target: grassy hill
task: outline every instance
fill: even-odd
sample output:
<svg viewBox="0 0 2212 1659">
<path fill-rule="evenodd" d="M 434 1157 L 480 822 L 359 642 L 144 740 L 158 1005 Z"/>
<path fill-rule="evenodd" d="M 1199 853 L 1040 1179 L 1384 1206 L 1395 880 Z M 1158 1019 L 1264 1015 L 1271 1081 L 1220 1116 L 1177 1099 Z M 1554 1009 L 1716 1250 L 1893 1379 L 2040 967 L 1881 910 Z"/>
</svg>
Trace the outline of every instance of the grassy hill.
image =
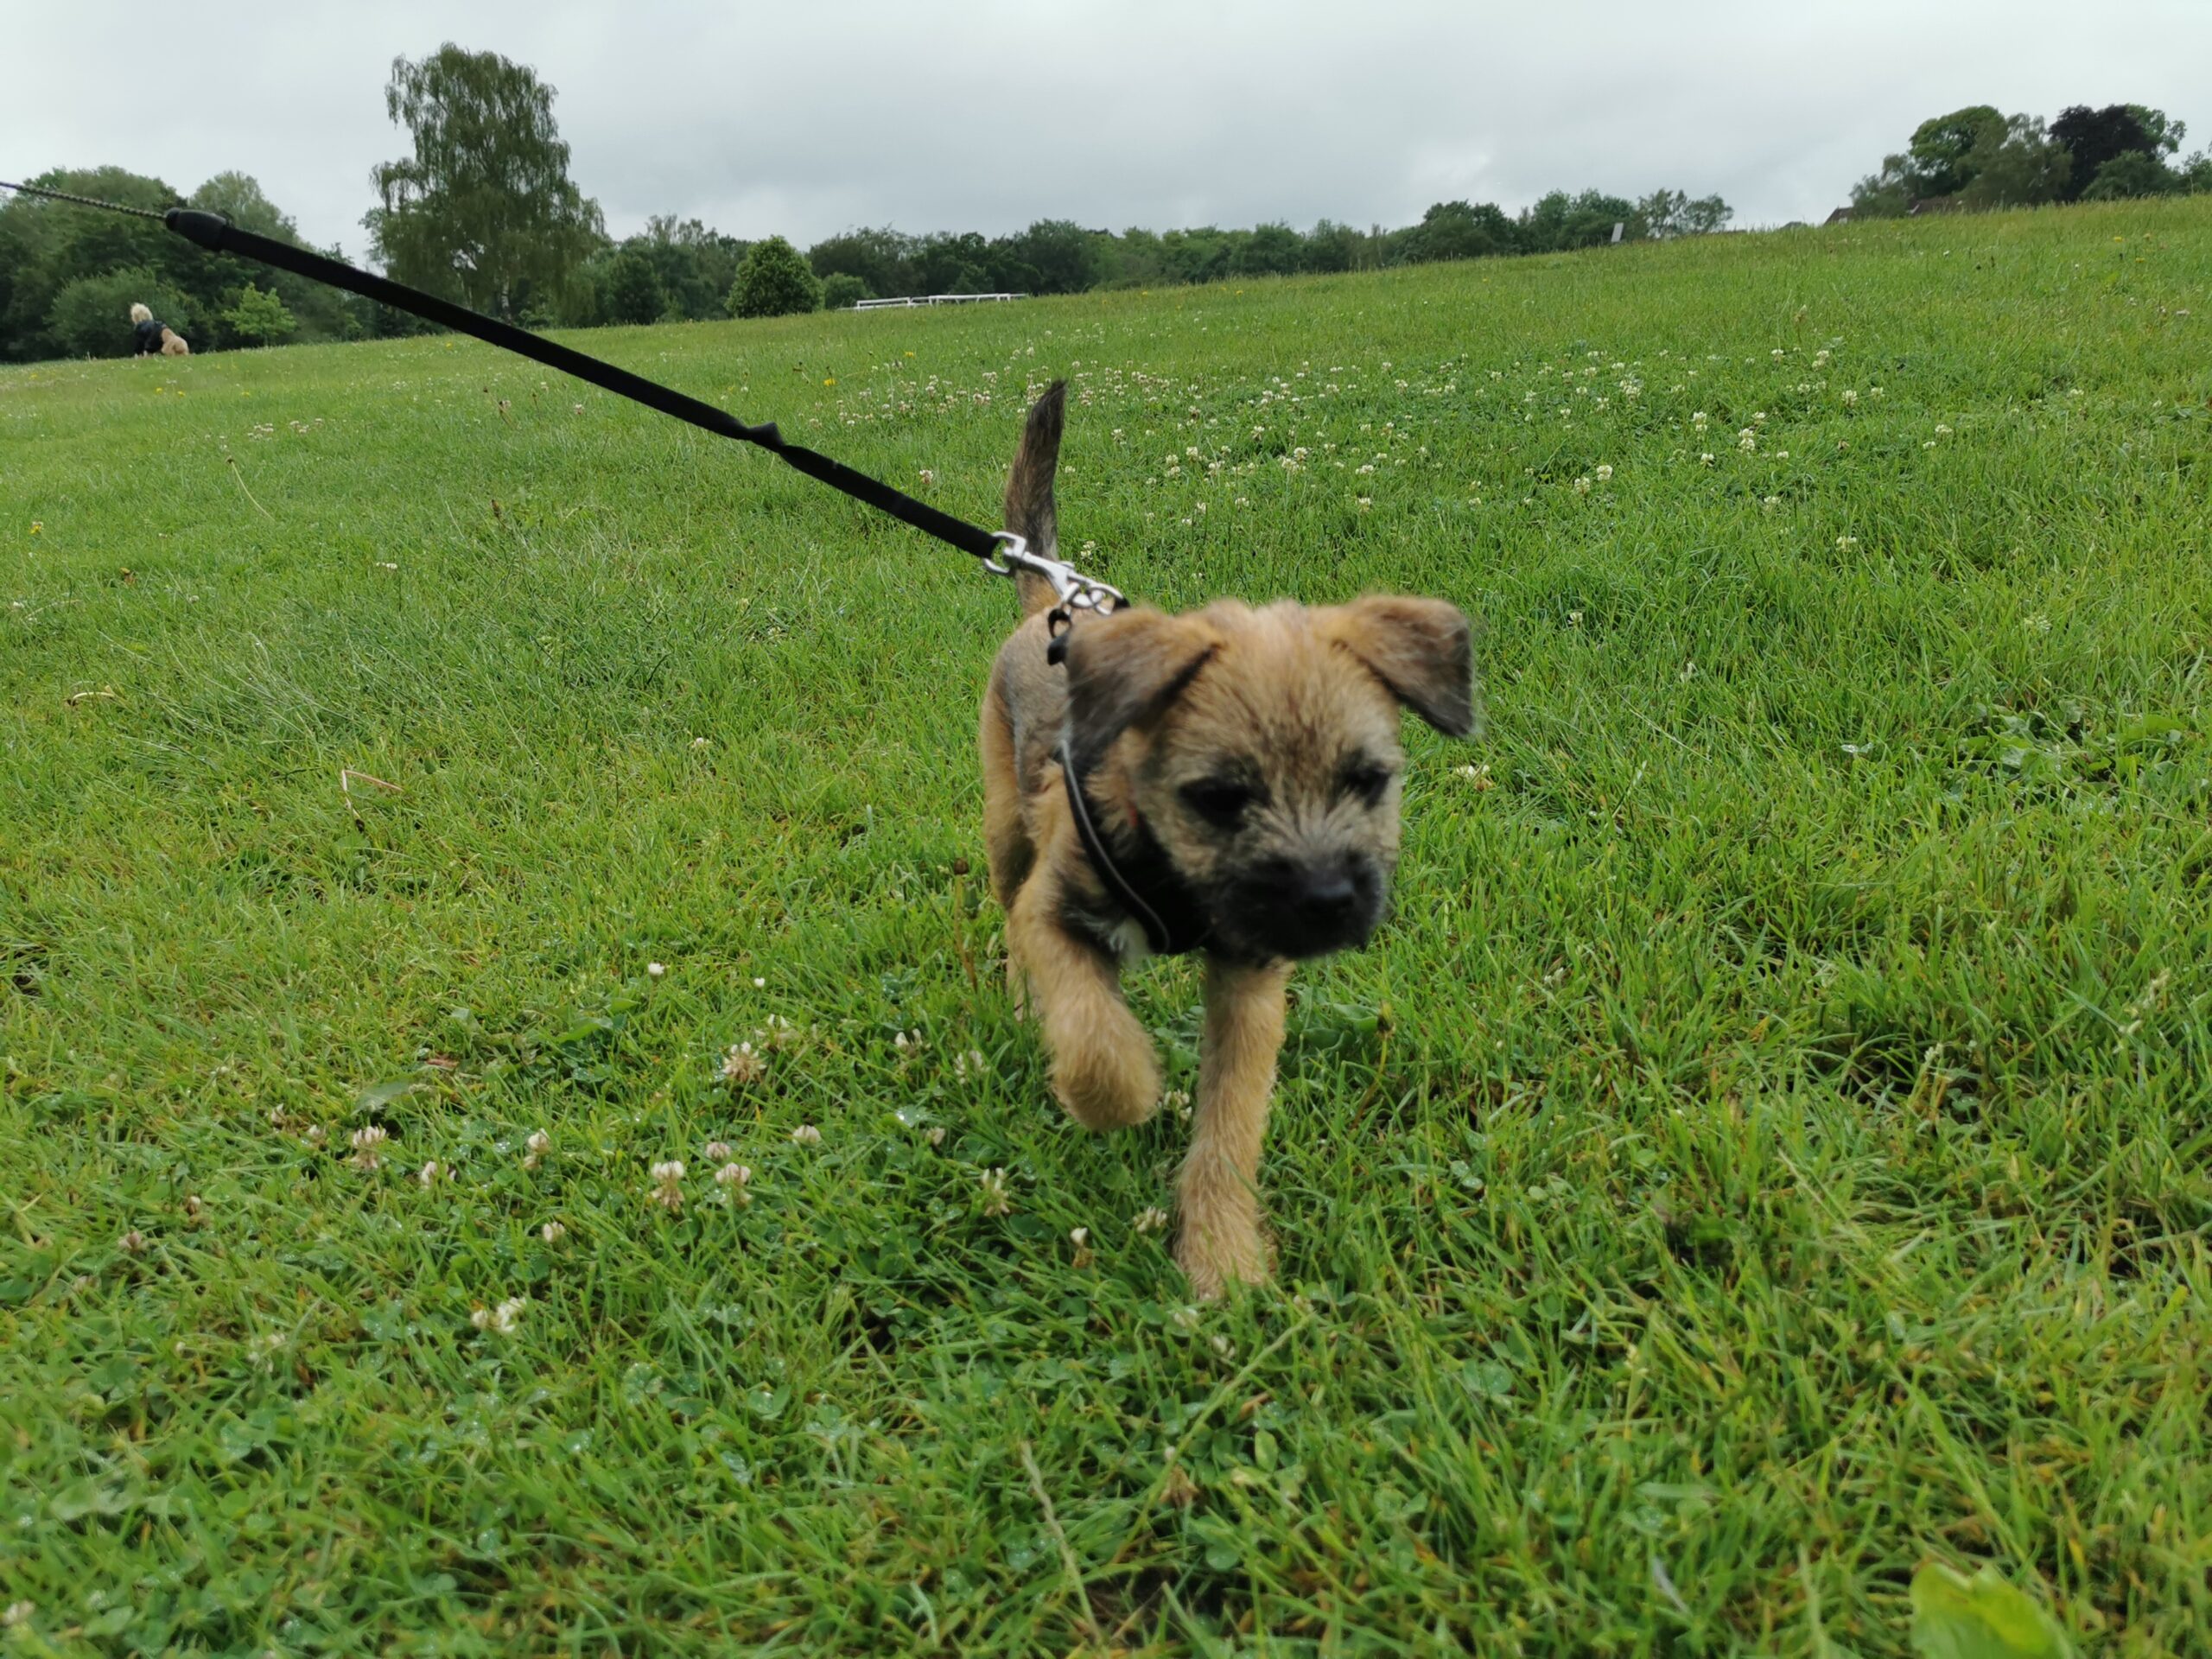
<svg viewBox="0 0 2212 1659">
<path fill-rule="evenodd" d="M 1370 950 L 1301 972 L 1266 1171 L 1281 1287 L 1194 1309 L 1155 1230 L 1184 1125 L 1097 1141 L 1061 1120 L 999 985 L 999 917 L 982 893 L 973 710 L 1014 595 L 960 558 L 747 452 L 470 343 L 444 340 L 0 372 L 0 1576 L 20 1651 L 1067 1651 L 1902 1654 L 1916 1567 L 1993 1563 L 2097 1653 L 2202 1653 L 2211 1640 L 2211 838 L 2212 209 L 2196 202 L 1800 232 L 1391 273 L 957 309 L 601 333 L 582 344 L 988 522 L 1027 396 L 1059 373 L 1074 384 L 1061 510 L 1069 551 L 1155 603 L 1391 588 L 1446 594 L 1486 618 L 1487 739 L 1455 746 L 1414 726 L 1398 913 Z M 1170 963 L 1132 984 L 1180 1089 L 1194 1069 L 1196 974 Z M 680 1212 L 651 1200 L 667 1160 L 684 1162 Z M 722 1057 L 747 1041 L 765 1074 L 733 1086 Z"/>
</svg>

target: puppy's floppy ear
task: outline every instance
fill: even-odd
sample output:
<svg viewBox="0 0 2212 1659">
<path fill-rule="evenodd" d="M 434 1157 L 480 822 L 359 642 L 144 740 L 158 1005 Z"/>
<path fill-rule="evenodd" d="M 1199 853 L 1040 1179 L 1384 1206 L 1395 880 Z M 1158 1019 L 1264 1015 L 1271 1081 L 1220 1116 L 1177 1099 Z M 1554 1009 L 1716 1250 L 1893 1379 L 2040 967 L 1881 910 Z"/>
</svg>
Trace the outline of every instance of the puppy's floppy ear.
<svg viewBox="0 0 2212 1659">
<path fill-rule="evenodd" d="M 1401 702 L 1437 730 L 1455 737 L 1469 735 L 1481 726 L 1483 716 L 1473 674 L 1471 626 L 1462 611 L 1445 601 L 1414 597 L 1369 596 L 1334 608 L 1331 620 L 1336 642 L 1353 654 Z"/>
<path fill-rule="evenodd" d="M 1094 766 L 1123 732 L 1157 715 L 1187 686 L 1219 644 L 1218 635 L 1204 622 L 1144 607 L 1131 607 L 1104 615 L 1079 615 L 1066 634 L 1064 658 L 1069 692 L 1069 740 L 1079 771 Z"/>
</svg>

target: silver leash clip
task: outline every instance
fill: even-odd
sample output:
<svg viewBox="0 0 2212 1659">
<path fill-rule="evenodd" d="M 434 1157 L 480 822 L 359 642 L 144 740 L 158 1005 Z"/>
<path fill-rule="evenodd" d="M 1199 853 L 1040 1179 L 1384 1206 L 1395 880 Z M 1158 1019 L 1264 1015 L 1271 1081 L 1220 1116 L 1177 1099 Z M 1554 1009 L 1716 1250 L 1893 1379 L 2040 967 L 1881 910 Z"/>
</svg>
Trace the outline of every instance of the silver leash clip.
<svg viewBox="0 0 2212 1659">
<path fill-rule="evenodd" d="M 984 570 L 1011 578 L 1022 571 L 1039 576 L 1050 586 L 1057 601 L 1055 634 L 1066 626 L 1074 611 L 1089 610 L 1103 616 L 1124 607 L 1129 603 L 1118 588 L 1082 573 L 1065 562 L 1031 552 L 1025 538 L 1009 531 L 992 532 L 1000 547 L 997 556 L 981 559 Z"/>
</svg>

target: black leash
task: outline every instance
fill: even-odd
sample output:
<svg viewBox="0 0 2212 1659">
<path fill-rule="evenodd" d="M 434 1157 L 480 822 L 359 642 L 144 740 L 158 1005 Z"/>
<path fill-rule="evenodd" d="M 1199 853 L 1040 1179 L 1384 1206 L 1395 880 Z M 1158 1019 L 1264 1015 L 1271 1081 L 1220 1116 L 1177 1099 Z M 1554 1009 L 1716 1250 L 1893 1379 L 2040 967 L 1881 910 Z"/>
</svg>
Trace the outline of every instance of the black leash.
<svg viewBox="0 0 2212 1659">
<path fill-rule="evenodd" d="M 775 423 L 751 425 L 699 400 L 524 329 L 319 254 L 241 229 L 219 214 L 179 206 L 160 213 L 39 187 L 0 181 L 0 190 L 155 220 L 209 252 L 234 254 L 429 320 L 556 369 L 712 433 L 765 448 L 800 472 L 977 558 L 988 573 L 1009 577 L 1026 570 L 1046 579 L 1058 601 L 1052 619 L 1058 662 L 1074 611 L 1107 613 L 1128 603 L 1119 590 L 1028 549 L 1023 537 L 970 524 L 806 447 L 784 441 Z M 1100 835 L 1065 745 L 1059 756 L 1073 817 L 1086 853 L 1116 899 L 1139 922 L 1154 954 L 1177 954 L 1195 948 L 1205 935 L 1171 930 L 1117 867 Z M 1169 910 L 1196 911 L 1171 899 Z"/>
<path fill-rule="evenodd" d="M 350 292 L 526 357 L 712 433 L 766 449 L 798 471 L 981 560 L 991 573 L 1010 576 L 1022 569 L 1046 577 L 1065 607 L 1110 610 L 1123 602 L 1121 594 L 1062 563 L 1029 552 L 1021 537 L 969 524 L 804 446 L 786 442 L 773 423 L 751 425 L 699 400 L 524 329 L 319 254 L 244 230 L 217 213 L 181 207 L 157 212 L 39 187 L 0 181 L 1 190 L 156 220 L 206 251 L 238 256 Z"/>
</svg>

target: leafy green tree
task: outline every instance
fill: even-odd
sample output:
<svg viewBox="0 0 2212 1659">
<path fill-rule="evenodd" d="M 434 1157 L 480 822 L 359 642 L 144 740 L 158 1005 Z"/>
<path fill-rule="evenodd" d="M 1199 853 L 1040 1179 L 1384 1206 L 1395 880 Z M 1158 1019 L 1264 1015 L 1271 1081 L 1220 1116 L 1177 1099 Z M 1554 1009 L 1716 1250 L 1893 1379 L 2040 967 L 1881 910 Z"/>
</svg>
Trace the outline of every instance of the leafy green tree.
<svg viewBox="0 0 2212 1659">
<path fill-rule="evenodd" d="M 614 254 L 608 266 L 601 298 L 605 321 L 614 323 L 646 325 L 660 319 L 668 307 L 668 295 L 651 256 L 641 248 L 626 244 Z"/>
<path fill-rule="evenodd" d="M 2050 125 L 2049 137 L 2064 148 L 2070 157 L 2069 182 L 2063 199 L 2077 199 L 2094 182 L 2107 162 L 2123 155 L 2156 156 L 2159 153 L 2135 107 L 2116 103 L 2098 110 L 2082 105 L 2067 107 Z"/>
<path fill-rule="evenodd" d="M 1463 259 L 1515 251 L 1520 238 L 1516 227 L 1500 208 L 1490 203 L 1478 205 L 1459 200 L 1432 205 L 1419 224 L 1403 233 L 1399 250 L 1402 258 L 1416 263 Z"/>
<path fill-rule="evenodd" d="M 146 303 L 157 319 L 192 342 L 201 315 L 193 299 L 152 269 L 142 266 L 108 271 L 74 279 L 62 287 L 51 302 L 46 322 L 48 337 L 56 353 L 70 357 L 118 358 L 134 355 L 136 348 L 129 308 L 135 303 Z"/>
<path fill-rule="evenodd" d="M 1234 274 L 1241 276 L 1290 275 L 1305 269 L 1306 251 L 1303 238 L 1288 224 L 1277 222 L 1258 225 L 1232 250 L 1231 268 Z"/>
<path fill-rule="evenodd" d="M 232 336 L 243 342 L 262 346 L 276 345 L 294 334 L 298 327 L 296 320 L 276 291 L 260 289 L 249 281 L 240 291 L 233 305 L 223 315 Z"/>
<path fill-rule="evenodd" d="M 2127 151 L 2107 160 L 2078 199 L 2085 200 L 2120 200 L 2177 194 L 2183 188 L 2183 181 L 2154 154 L 2139 151 Z"/>
<path fill-rule="evenodd" d="M 753 244 L 745 257 L 729 293 L 728 308 L 732 315 L 741 318 L 770 317 L 820 310 L 823 297 L 823 282 L 790 242 L 778 235 Z"/>
<path fill-rule="evenodd" d="M 2066 146 L 2047 135 L 2041 119 L 2026 114 L 2010 117 L 2003 134 L 1993 140 L 1986 136 L 1967 159 L 1972 175 L 1956 198 L 1964 204 L 1979 208 L 2030 206 L 2065 199 L 2073 159 Z"/>
<path fill-rule="evenodd" d="M 1685 192 L 1662 188 L 1637 202 L 1636 211 L 1649 237 L 1662 238 L 1719 232 L 1733 218 L 1733 210 L 1717 194 L 1693 200 Z"/>
<path fill-rule="evenodd" d="M 373 250 L 397 279 L 501 316 L 513 316 L 535 299 L 556 299 L 580 264 L 605 241 L 601 211 L 569 178 L 569 147 L 559 138 L 552 108 L 555 93 L 531 69 L 493 53 L 469 53 L 449 42 L 420 62 L 396 57 L 386 92 L 387 114 L 411 133 L 413 155 L 378 167 L 372 173 L 381 202 L 365 219 Z"/>
<path fill-rule="evenodd" d="M 921 291 L 914 268 L 918 248 L 918 239 L 888 228 L 874 229 L 863 228 L 839 233 L 814 245 L 808 251 L 809 263 L 816 274 L 826 279 L 841 274 L 852 276 L 863 283 L 874 296 L 908 295 Z"/>
<path fill-rule="evenodd" d="M 1304 239 L 1306 269 L 1319 272 L 1340 272 L 1356 270 L 1370 256 L 1365 235 L 1350 226 L 1325 219 L 1319 220 Z"/>
<path fill-rule="evenodd" d="M 823 302 L 825 308 L 835 310 L 850 309 L 861 301 L 874 297 L 867 283 L 861 277 L 849 272 L 838 271 L 823 280 Z"/>
<path fill-rule="evenodd" d="M 1548 194 L 1521 215 L 1516 226 L 1519 247 L 1525 251 L 1554 251 L 1598 245 L 1610 241 L 1614 224 L 1623 224 L 1624 239 L 1642 239 L 1647 229 L 1635 202 L 1592 189 L 1572 196 L 1561 190 Z"/>
<path fill-rule="evenodd" d="M 1039 220 L 1015 236 L 1003 238 L 992 245 L 990 264 L 1002 275 L 1004 289 L 1044 294 L 1075 293 L 1088 289 L 1095 281 L 1097 267 L 1093 233 L 1069 220 Z"/>
<path fill-rule="evenodd" d="M 2010 126 L 2005 117 L 1992 105 L 1968 106 L 1923 122 L 1913 132 L 1906 152 L 1885 157 L 1881 171 L 1861 181 L 1853 190 L 1853 207 L 1863 216 L 1899 216 L 1908 212 L 1915 200 L 1949 196 L 1963 190 L 1979 170 L 1981 158 L 2004 143 Z"/>
<path fill-rule="evenodd" d="M 2162 157 L 2170 157 L 2179 153 L 2188 129 L 2184 122 L 2167 116 L 2164 111 L 2150 106 L 2131 104 L 2126 106 L 2136 118 L 2151 146 L 2152 153 Z"/>
<path fill-rule="evenodd" d="M 364 332 L 359 311 L 350 296 L 289 272 L 270 270 L 256 263 L 223 257 L 211 261 L 210 277 L 225 295 L 234 292 L 242 283 L 257 282 L 277 298 L 295 320 L 295 330 L 302 340 L 344 339 Z M 188 206 L 220 213 L 238 226 L 296 247 L 308 247 L 293 219 L 270 200 L 254 177 L 234 170 L 214 175 L 191 194 Z M 217 314 L 228 327 L 228 312 Z"/>
<path fill-rule="evenodd" d="M 2004 142 L 2011 124 L 1994 106 L 1968 106 L 1924 122 L 1913 133 L 1908 152 L 1912 166 L 1911 178 L 1918 197 L 1942 197 L 1956 194 L 1972 181 L 1989 152 Z"/>
</svg>

